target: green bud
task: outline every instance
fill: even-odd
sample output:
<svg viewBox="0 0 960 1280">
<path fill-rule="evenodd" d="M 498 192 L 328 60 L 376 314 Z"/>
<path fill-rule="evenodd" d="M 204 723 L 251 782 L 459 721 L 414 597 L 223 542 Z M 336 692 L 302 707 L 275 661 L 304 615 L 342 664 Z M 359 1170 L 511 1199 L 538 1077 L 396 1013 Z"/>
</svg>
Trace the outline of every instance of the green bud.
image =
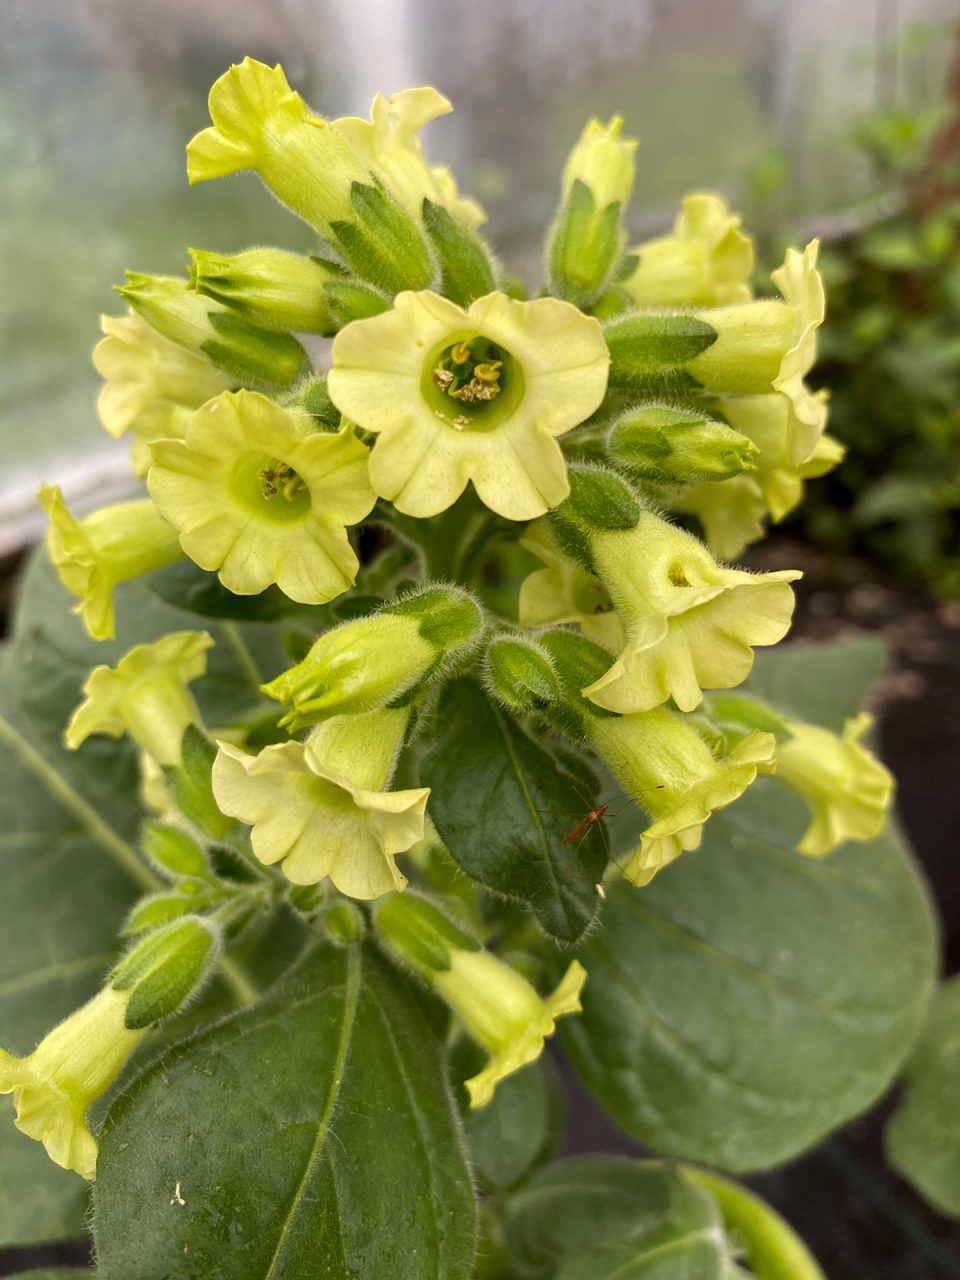
<svg viewBox="0 0 960 1280">
<path fill-rule="evenodd" d="M 346 947 L 362 941 L 366 930 L 365 918 L 361 910 L 352 901 L 340 900 L 333 903 L 323 915 L 323 927 L 330 940 L 336 945 Z"/>
<path fill-rule="evenodd" d="M 612 425 L 607 438 L 608 450 L 612 458 L 626 467 L 640 479 L 656 483 L 677 484 L 708 480 L 721 481 L 746 470 L 754 470 L 760 450 L 748 437 L 699 410 L 652 404 L 630 409 Z"/>
<path fill-rule="evenodd" d="M 191 899 L 178 894 L 155 894 L 142 899 L 132 908 L 121 931 L 124 936 L 132 937 L 153 931 L 188 913 L 193 905 Z"/>
<path fill-rule="evenodd" d="M 254 326 L 221 303 L 196 293 L 184 279 L 127 272 L 127 283 L 115 289 L 138 313 L 162 335 L 191 350 L 202 352 L 215 364 L 243 382 L 266 388 L 282 388 L 293 382 L 309 364 L 306 352 L 291 335 Z"/>
<path fill-rule="evenodd" d="M 147 821 L 143 828 L 143 848 L 148 857 L 164 872 L 175 878 L 186 877 L 204 879 L 209 873 L 209 868 L 204 854 L 192 838 L 181 830 L 157 821 Z"/>
<path fill-rule="evenodd" d="M 378 315 L 390 310 L 390 303 L 386 296 L 370 286 L 351 279 L 328 282 L 325 288 L 329 309 L 338 329 L 350 322 Z"/>
<path fill-rule="evenodd" d="M 542 707 L 557 700 L 560 692 L 560 685 L 550 657 L 540 645 L 521 637 L 503 636 L 493 640 L 488 647 L 485 658 L 485 673 L 487 685 L 496 697 L 511 709 L 522 711 Z"/>
<path fill-rule="evenodd" d="M 484 620 L 479 606 L 468 593 L 455 587 L 425 588 L 372 615 L 346 622 L 322 635 L 300 663 L 261 688 L 269 696 L 292 707 L 280 722 L 294 731 L 334 715 L 355 714 L 409 701 L 456 656 L 476 640 Z"/>
<path fill-rule="evenodd" d="M 238 315 L 254 324 L 269 329 L 290 330 L 328 335 L 334 331 L 325 285 L 343 275 L 340 269 L 317 259 L 274 248 L 255 248 L 237 254 L 225 255 L 191 248 L 190 285 L 195 291 L 228 306 Z"/>
<path fill-rule="evenodd" d="M 622 118 L 614 117 L 606 127 L 592 119 L 568 158 L 563 177 L 563 201 L 548 244 L 547 260 L 553 293 L 582 306 L 596 299 L 609 280 L 621 256 L 624 240 L 622 213 L 632 189 L 636 140 L 621 140 Z"/>
<path fill-rule="evenodd" d="M 441 268 L 441 292 L 460 306 L 466 307 L 476 299 L 494 291 L 496 287 L 494 265 L 486 245 L 478 235 L 441 205 L 424 198 L 423 207 L 423 220 L 426 231 Z"/>
<path fill-rule="evenodd" d="M 548 717 L 562 731 L 575 738 L 583 737 L 592 718 L 613 715 L 583 696 L 582 691 L 603 676 L 610 668 L 611 658 L 608 651 L 572 630 L 558 629 L 544 633 L 540 638 L 543 648 L 549 655 L 560 684 L 560 699 L 545 710 Z"/>
<path fill-rule="evenodd" d="M 296 386 L 290 396 L 282 402 L 285 409 L 303 409 L 309 414 L 316 429 L 331 433 L 339 432 L 342 421 L 342 415 L 331 400 L 327 387 L 327 373 L 321 372 L 310 375 Z"/>
<path fill-rule="evenodd" d="M 570 487 L 569 497 L 547 515 L 550 527 L 562 548 L 590 572 L 594 572 L 590 544 L 591 536 L 598 531 L 626 530 L 635 527 L 643 509 L 640 500 L 627 482 L 613 471 L 592 465 L 572 465 L 568 472 Z"/>
<path fill-rule="evenodd" d="M 411 892 L 392 894 L 381 899 L 375 909 L 375 927 L 381 939 L 395 957 L 427 978 L 450 969 L 452 953 L 456 951 L 480 951 L 480 944 L 430 901 Z"/>
<path fill-rule="evenodd" d="M 130 993 L 125 1015 L 125 1024 L 130 1030 L 142 1029 L 177 1012 L 200 987 L 209 973 L 219 951 L 219 934 L 210 920 L 195 915 L 172 923 L 147 935 L 122 958 L 111 974 L 110 983 L 113 990 Z"/>
<path fill-rule="evenodd" d="M 330 225 L 330 233 L 344 260 L 359 278 L 391 295 L 404 290 L 424 290 L 435 282 L 436 268 L 422 232 L 413 217 L 380 186 L 354 181 L 350 197 L 354 218 L 334 221 Z"/>
</svg>

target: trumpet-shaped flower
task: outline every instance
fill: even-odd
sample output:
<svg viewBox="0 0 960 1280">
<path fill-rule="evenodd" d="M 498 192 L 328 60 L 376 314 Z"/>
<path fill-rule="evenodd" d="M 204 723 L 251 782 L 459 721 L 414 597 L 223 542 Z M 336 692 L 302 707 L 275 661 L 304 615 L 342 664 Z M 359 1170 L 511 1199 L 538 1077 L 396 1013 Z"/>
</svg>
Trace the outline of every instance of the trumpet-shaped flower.
<svg viewBox="0 0 960 1280">
<path fill-rule="evenodd" d="M 182 557 L 177 533 L 148 500 L 131 501 L 104 507 L 79 521 L 69 511 L 59 487 L 43 485 L 38 496 L 49 518 L 47 545 L 51 559 L 64 586 L 80 600 L 74 611 L 80 614 L 91 636 L 97 639 L 111 639 L 115 633 L 113 590 L 118 584 L 169 564 Z"/>
<path fill-rule="evenodd" d="M 772 733 L 758 732 L 748 734 L 722 759 L 717 759 L 701 736 L 679 716 L 661 707 L 638 715 L 585 717 L 586 738 L 637 804 L 649 813 L 653 821 L 641 835 L 639 846 L 624 869 L 624 876 L 637 886 L 648 884 L 657 872 L 684 852 L 697 849 L 701 845 L 704 824 L 715 810 L 725 807 L 738 798 L 759 773 L 775 770 L 776 739 Z"/>
<path fill-rule="evenodd" d="M 672 697 L 680 709 L 688 712 L 700 704 L 703 688 L 732 688 L 744 680 L 752 667 L 754 646 L 776 644 L 788 631 L 795 601 L 789 583 L 801 575 L 790 570 L 759 574 L 721 566 L 697 539 L 646 510 L 632 529 L 594 532 L 589 541 L 594 564 L 627 628 L 627 644 L 607 673 L 583 691 L 596 705 L 622 713 L 648 711 Z"/>
<path fill-rule="evenodd" d="M 576 624 L 587 638 L 614 654 L 624 647 L 626 635 L 622 621 L 601 581 L 584 569 L 561 549 L 545 520 L 530 525 L 520 543 L 540 559 L 546 567 L 532 572 L 521 583 L 519 597 L 519 620 L 522 626 L 535 628 L 564 624 Z"/>
<path fill-rule="evenodd" d="M 341 270 L 311 257 L 274 248 L 263 247 L 228 255 L 190 248 L 190 284 L 194 290 L 225 305 L 254 324 L 270 329 L 290 330 L 328 335 L 335 329 L 324 285 L 342 278 Z"/>
<path fill-rule="evenodd" d="M 322 635 L 301 662 L 261 688 L 270 697 L 292 706 L 281 722 L 293 731 L 336 714 L 352 714 L 376 709 L 398 699 L 409 697 L 420 685 L 441 671 L 446 661 L 474 643 L 482 625 L 481 611 L 470 594 L 454 588 L 436 587 L 414 593 L 368 617 L 348 621 Z"/>
<path fill-rule="evenodd" d="M 817 266 L 818 242 L 813 240 L 802 253 L 788 248 L 783 265 L 771 274 L 784 301 L 759 301 L 732 307 L 718 307 L 699 314 L 717 333 L 717 339 L 685 366 L 698 380 L 714 392 L 742 394 L 778 392 L 785 396 L 791 408 L 790 462 L 797 464 L 810 457 L 826 423 L 826 405 L 823 397 L 810 391 L 803 380 L 816 360 L 816 332 L 825 316 L 825 292 Z"/>
<path fill-rule="evenodd" d="M 861 742 L 874 723 L 868 714 L 863 713 L 845 722 L 842 736 L 821 727 L 792 721 L 785 722 L 792 736 L 777 747 L 778 779 L 798 792 L 811 808 L 812 821 L 797 847 L 798 852 L 816 857 L 826 854 L 847 839 L 865 841 L 880 834 L 892 800 L 894 781 L 889 771 Z"/>
<path fill-rule="evenodd" d="M 147 439 L 159 438 L 164 433 L 165 419 L 171 418 L 178 408 L 195 409 L 212 397 L 236 385 L 236 379 L 224 370 L 216 367 L 203 353 L 190 350 L 160 333 L 135 311 L 124 317 L 101 316 L 101 327 L 105 336 L 93 349 L 93 365 L 105 381 L 98 398 L 98 414 L 105 429 L 117 439 L 128 430 Z"/>
<path fill-rule="evenodd" d="M 556 438 L 584 420 L 599 406 L 606 388 L 608 355 L 599 323 L 568 304 L 549 297 L 522 303 L 495 292 L 476 301 L 466 310 L 430 291 L 398 294 L 392 311 L 347 325 L 335 338 L 328 392 L 341 412 L 378 436 L 370 458 L 370 476 L 375 490 L 408 516 L 433 516 L 452 505 L 471 481 L 485 505 L 510 520 L 531 519 L 563 500 L 569 490 L 564 459 Z"/>
<path fill-rule="evenodd" d="M 347 425 L 338 434 L 314 431 L 308 413 L 284 409 L 256 391 L 227 392 L 206 404 L 193 415 L 184 441 L 166 440 L 153 443 L 148 488 L 160 512 L 179 531 L 182 550 L 205 570 L 218 570 L 222 584 L 238 595 L 257 594 L 275 582 L 289 598 L 312 605 L 333 599 L 352 585 L 359 565 L 345 528 L 364 519 L 376 500 L 367 477 L 367 451 Z"/>
<path fill-rule="evenodd" d="M 67 748 L 76 749 L 92 734 L 105 734 L 117 738 L 127 732 L 159 765 L 179 765 L 183 735 L 189 725 L 201 723 L 199 712 L 187 686 L 206 671 L 206 652 L 213 644 L 212 638 L 204 632 L 183 631 L 169 633 L 157 641 L 136 646 L 127 653 L 114 668 L 99 665 L 89 675 L 83 687 L 85 699 L 74 712 L 65 732 Z"/>
<path fill-rule="evenodd" d="M 281 863 L 284 874 L 295 884 L 315 884 L 327 876 L 339 891 L 356 899 L 373 899 L 407 884 L 394 859 L 423 838 L 427 788 L 393 792 L 386 790 L 407 725 L 409 709 L 393 709 L 361 715 L 332 717 L 316 728 L 306 743 L 292 742 L 266 747 L 256 757 L 222 742 L 213 770 L 214 794 L 223 812 L 251 826 L 252 850 L 264 864 Z"/>
<path fill-rule="evenodd" d="M 458 220 L 474 230 L 486 220 L 486 214 L 478 203 L 471 198 L 460 196 L 455 179 L 447 167 L 428 165 L 418 134 L 423 126 L 453 110 L 449 101 L 433 87 L 424 86 L 401 91 L 388 97 L 378 93 L 374 98 L 369 121 L 356 117 L 337 118 L 332 125 L 348 142 L 354 152 L 371 172 L 375 172 L 414 215 L 419 216 L 425 198 L 448 209 Z"/>
<path fill-rule="evenodd" d="M 740 230 L 741 218 L 731 213 L 723 199 L 709 193 L 694 193 L 685 197 L 671 234 L 647 241 L 630 250 L 639 257 L 638 265 L 620 284 L 634 303 L 640 307 L 723 306 L 745 302 L 751 298 L 750 279 L 753 267 L 753 247 L 751 239 Z"/>
<path fill-rule="evenodd" d="M 499 1081 L 538 1058 L 559 1017 L 581 1011 L 580 993 L 587 976 L 579 961 L 573 960 L 553 994 L 542 999 L 527 979 L 486 950 L 429 901 L 411 894 L 386 898 L 376 909 L 375 921 L 378 932 L 398 958 L 422 975 L 458 1016 L 469 1035 L 491 1054 L 487 1067 L 466 1082 L 472 1108 L 488 1104 Z"/>
<path fill-rule="evenodd" d="M 85 1119 L 87 1110 L 113 1083 L 144 1034 L 144 1029 L 129 1030 L 125 1024 L 125 1015 L 131 994 L 108 987 L 47 1034 L 30 1056 L 18 1059 L 0 1049 L 0 1093 L 12 1093 L 17 1112 L 16 1125 L 22 1132 L 42 1143 L 53 1162 L 90 1180 L 95 1178 L 98 1147 Z"/>
</svg>

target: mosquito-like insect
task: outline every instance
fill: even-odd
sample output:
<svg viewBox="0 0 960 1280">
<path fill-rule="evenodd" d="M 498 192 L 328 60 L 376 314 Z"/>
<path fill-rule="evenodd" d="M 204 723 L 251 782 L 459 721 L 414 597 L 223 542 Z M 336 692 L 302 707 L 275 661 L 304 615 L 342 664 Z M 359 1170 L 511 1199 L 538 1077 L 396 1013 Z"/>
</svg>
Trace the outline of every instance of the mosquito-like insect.
<svg viewBox="0 0 960 1280">
<path fill-rule="evenodd" d="M 603 802 L 589 808 L 586 814 L 576 822 L 562 838 L 561 843 L 565 845 L 574 845 L 578 848 L 593 826 L 597 826 L 603 843 L 607 858 L 611 857 L 606 834 L 603 827 L 599 825 L 609 810 L 610 802 Z M 598 883 L 596 887 L 599 897 L 605 898 L 606 894 L 602 883 Z M 575 786 L 578 796 L 587 804 L 586 799 Z M 659 784 L 651 790 L 662 790 L 665 784 Z M 626 802 L 631 803 L 629 797 Z"/>
</svg>

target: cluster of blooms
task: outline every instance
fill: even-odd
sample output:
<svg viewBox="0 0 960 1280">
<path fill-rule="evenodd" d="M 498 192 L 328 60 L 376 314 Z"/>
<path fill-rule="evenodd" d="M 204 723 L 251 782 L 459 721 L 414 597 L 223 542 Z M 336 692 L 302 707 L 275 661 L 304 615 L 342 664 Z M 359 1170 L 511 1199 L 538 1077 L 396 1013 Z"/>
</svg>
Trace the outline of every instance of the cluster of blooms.
<svg viewBox="0 0 960 1280">
<path fill-rule="evenodd" d="M 369 921 L 379 942 L 445 999 L 491 1061 L 468 1085 L 475 1106 L 488 1101 L 498 1080 L 538 1054 L 557 1017 L 577 1011 L 584 971 L 575 961 L 549 999 L 450 918 L 449 903 L 407 889 L 407 876 L 431 841 L 428 788 L 416 786 L 414 743 L 428 731 L 438 689 L 451 674 L 473 668 L 512 715 L 533 714 L 596 755 L 649 818 L 621 872 L 638 887 L 701 840 L 705 822 L 771 771 L 808 801 L 813 819 L 797 850 L 813 857 L 879 832 L 890 797 L 890 776 L 862 744 L 867 717 L 850 722 L 841 738 L 730 691 L 749 676 L 756 647 L 778 643 L 790 626 L 795 572 L 752 572 L 724 564 L 799 502 L 804 480 L 833 466 L 841 450 L 824 432 L 826 404 L 805 385 L 825 307 L 814 242 L 772 274 L 780 298 L 752 298 L 753 247 L 719 196 L 689 195 L 670 234 L 629 248 L 623 227 L 637 144 L 621 137 L 621 121 L 591 122 L 569 157 L 547 249 L 545 294 L 529 300 L 503 274 L 478 231 L 483 211 L 424 157 L 417 131 L 450 105 L 429 87 L 375 99 L 371 121 L 316 117 L 277 69 L 246 59 L 213 85 L 209 126 L 187 148 L 191 183 L 250 169 L 322 238 L 322 257 L 258 247 L 232 256 L 192 250 L 188 277 L 128 276 L 125 318 L 105 318 L 94 360 L 105 381 L 98 408 L 106 430 L 133 438 L 133 462 L 150 495 L 74 519 L 57 489 L 44 489 L 50 553 L 92 636 L 113 637 L 115 587 L 185 557 L 239 596 L 276 588 L 302 606 L 326 606 L 359 583 L 358 607 L 337 625 L 318 607 L 316 640 L 298 663 L 261 687 L 283 710 L 271 740 L 235 729 L 214 747 L 188 686 L 204 674 L 209 635 L 174 632 L 92 672 L 65 739 L 75 749 L 91 734 L 131 735 L 146 755 L 162 817 L 147 847 L 175 883 L 136 908 L 129 930 L 140 937 L 102 992 L 21 1060 L 0 1056 L 0 1089 L 15 1092 L 21 1128 L 44 1141 L 53 1159 L 93 1177 L 96 1147 L 83 1119 L 89 1102 L 110 1085 L 147 1025 L 181 1006 L 242 914 L 216 890 L 203 840 L 227 842 L 262 875 L 258 887 L 328 919 Z M 532 557 L 512 623 L 484 607 L 455 569 L 476 560 L 477 537 L 519 543 Z M 350 530 L 376 525 L 382 594 L 374 605 Z M 334 335 L 329 371 L 316 372 L 296 334 Z M 418 550 L 441 545 L 446 580 L 430 581 L 430 553 L 401 590 Z M 668 514 L 697 517 L 705 543 Z M 205 764 L 207 789 L 182 782 Z"/>
</svg>

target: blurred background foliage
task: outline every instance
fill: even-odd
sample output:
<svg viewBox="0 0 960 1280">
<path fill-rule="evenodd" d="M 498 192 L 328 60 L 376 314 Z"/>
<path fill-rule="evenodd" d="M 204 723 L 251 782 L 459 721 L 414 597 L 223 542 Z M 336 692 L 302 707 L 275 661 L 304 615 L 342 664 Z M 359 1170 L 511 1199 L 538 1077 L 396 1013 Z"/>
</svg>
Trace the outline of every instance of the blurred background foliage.
<svg viewBox="0 0 960 1280">
<path fill-rule="evenodd" d="M 955 367 L 944 327 L 956 290 L 943 270 L 945 207 L 907 251 L 913 224 L 890 222 L 908 153 L 917 156 L 943 101 L 955 0 L 600 0 L 502 0 L 484 11 L 465 0 L 113 0 L 5 0 L 0 60 L 0 372 L 0 552 L 40 530 L 34 497 L 39 478 L 61 481 L 74 501 L 103 497 L 127 484 L 126 450 L 99 431 L 94 410 L 97 381 L 88 361 L 99 311 L 120 309 L 109 288 L 129 265 L 152 272 L 182 271 L 187 243 L 227 252 L 263 242 L 308 249 L 311 232 L 281 211 L 249 176 L 187 189 L 182 146 L 206 118 L 205 95 L 215 76 L 246 54 L 282 63 L 313 106 L 328 114 L 366 113 L 374 92 L 432 81 L 454 101 L 458 114 L 428 129 L 427 146 L 435 160 L 450 163 L 490 212 L 490 231 L 512 269 L 539 278 L 541 229 L 555 205 L 558 169 L 586 116 L 622 113 L 643 141 L 631 222 L 639 237 L 669 226 L 682 193 L 695 187 L 719 190 L 742 209 L 768 260 L 786 237 L 821 230 L 836 243 L 830 361 L 823 374 L 835 389 L 835 429 L 852 443 L 899 433 L 895 463 L 908 487 L 866 496 L 893 455 L 878 447 L 844 469 L 841 514 L 834 519 L 826 496 L 809 520 L 813 535 L 841 548 L 871 525 L 876 547 L 884 540 L 876 511 L 913 510 L 920 487 L 931 517 L 909 523 L 914 566 L 944 544 L 940 528 L 950 517 L 937 451 L 945 448 Z M 883 429 L 871 429 L 859 408 L 882 387 L 893 387 L 902 409 L 885 411 Z M 869 153 L 851 143 L 851 126 L 876 108 Z M 858 229 L 884 216 L 873 250 Z M 881 261 L 884 227 L 897 267 L 890 275 Z M 926 471 L 910 445 L 922 436 Z M 915 314 L 905 322 L 906 295 Z"/>
</svg>

